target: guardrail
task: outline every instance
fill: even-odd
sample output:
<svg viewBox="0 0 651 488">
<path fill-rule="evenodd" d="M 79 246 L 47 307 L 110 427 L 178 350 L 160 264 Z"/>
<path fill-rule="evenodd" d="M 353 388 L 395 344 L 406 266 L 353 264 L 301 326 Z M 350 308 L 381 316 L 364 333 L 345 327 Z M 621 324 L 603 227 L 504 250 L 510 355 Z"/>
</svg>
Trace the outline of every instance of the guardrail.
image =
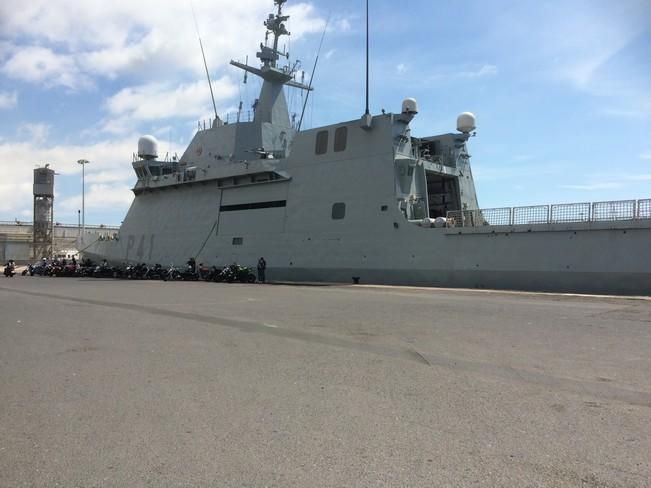
<svg viewBox="0 0 651 488">
<path fill-rule="evenodd" d="M 0 225 L 11 226 L 32 226 L 34 222 L 28 221 L 0 221 Z M 119 226 L 115 226 L 105 225 L 102 224 L 98 225 L 86 224 L 84 228 L 89 229 L 112 230 L 118 230 L 121 228 Z M 53 226 L 56 227 L 76 228 L 81 228 L 78 224 L 74 224 L 54 223 Z"/>
<path fill-rule="evenodd" d="M 447 227 L 470 227 L 544 224 L 638 220 L 651 219 L 651 199 L 637 200 L 611 201 L 588 203 L 577 203 L 484 209 L 447 212 Z"/>
</svg>

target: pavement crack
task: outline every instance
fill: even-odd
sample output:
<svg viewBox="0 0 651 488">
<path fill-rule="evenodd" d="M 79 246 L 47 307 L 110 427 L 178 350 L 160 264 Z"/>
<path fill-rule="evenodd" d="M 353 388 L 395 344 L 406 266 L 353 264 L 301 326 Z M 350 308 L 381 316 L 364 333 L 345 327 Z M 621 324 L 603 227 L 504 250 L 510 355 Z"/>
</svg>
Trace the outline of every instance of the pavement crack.
<svg viewBox="0 0 651 488">
<path fill-rule="evenodd" d="M 430 367 L 433 365 L 428 361 L 428 359 L 415 349 L 413 348 L 409 348 L 408 350 L 416 359 L 417 360 Z"/>
</svg>

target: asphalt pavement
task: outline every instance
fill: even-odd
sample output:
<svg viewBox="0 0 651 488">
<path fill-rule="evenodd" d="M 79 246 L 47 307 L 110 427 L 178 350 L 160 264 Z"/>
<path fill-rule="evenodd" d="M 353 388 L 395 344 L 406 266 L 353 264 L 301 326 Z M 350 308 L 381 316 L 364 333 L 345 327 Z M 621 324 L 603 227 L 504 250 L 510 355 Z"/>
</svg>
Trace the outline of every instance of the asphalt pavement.
<svg viewBox="0 0 651 488">
<path fill-rule="evenodd" d="M 21 277 L 0 278 L 0 487 L 562 487 L 651 487 L 651 300 L 391 287 L 257 285 Z"/>
</svg>

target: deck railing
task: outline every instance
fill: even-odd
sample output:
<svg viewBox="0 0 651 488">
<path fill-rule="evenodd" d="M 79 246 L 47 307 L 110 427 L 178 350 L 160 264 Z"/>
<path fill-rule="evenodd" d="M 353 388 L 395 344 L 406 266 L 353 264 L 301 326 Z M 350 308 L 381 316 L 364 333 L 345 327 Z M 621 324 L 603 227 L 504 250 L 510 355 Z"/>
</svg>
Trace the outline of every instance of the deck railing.
<svg viewBox="0 0 651 488">
<path fill-rule="evenodd" d="M 544 224 L 591 222 L 638 220 L 651 219 L 651 198 L 641 200 L 608 201 L 604 202 L 559 204 L 503 208 L 484 209 L 447 212 L 447 227 L 467 227 Z"/>
<path fill-rule="evenodd" d="M 0 221 L 0 226 L 32 226 L 34 222 L 28 221 L 21 221 L 15 220 L 13 221 Z M 121 228 L 118 226 L 107 225 L 99 224 L 101 225 L 86 224 L 84 228 L 93 230 L 97 229 L 104 230 L 118 230 Z M 53 223 L 53 227 L 77 228 L 81 229 L 81 227 L 77 224 Z"/>
</svg>

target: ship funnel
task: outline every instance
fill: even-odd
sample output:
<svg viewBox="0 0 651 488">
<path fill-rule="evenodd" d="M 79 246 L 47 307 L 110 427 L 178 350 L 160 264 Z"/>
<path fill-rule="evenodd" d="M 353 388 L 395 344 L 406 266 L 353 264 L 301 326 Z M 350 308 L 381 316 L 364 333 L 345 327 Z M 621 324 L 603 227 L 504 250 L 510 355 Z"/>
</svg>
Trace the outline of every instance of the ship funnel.
<svg viewBox="0 0 651 488">
<path fill-rule="evenodd" d="M 467 112 L 463 112 L 458 116 L 457 121 L 457 130 L 462 133 L 467 134 L 473 132 L 476 128 L 476 119 L 473 113 Z"/>
<path fill-rule="evenodd" d="M 138 141 L 138 157 L 139 157 L 145 160 L 152 160 L 156 159 L 158 155 L 157 150 L 158 143 L 155 137 L 150 135 L 146 135 L 141 137 Z"/>
</svg>

